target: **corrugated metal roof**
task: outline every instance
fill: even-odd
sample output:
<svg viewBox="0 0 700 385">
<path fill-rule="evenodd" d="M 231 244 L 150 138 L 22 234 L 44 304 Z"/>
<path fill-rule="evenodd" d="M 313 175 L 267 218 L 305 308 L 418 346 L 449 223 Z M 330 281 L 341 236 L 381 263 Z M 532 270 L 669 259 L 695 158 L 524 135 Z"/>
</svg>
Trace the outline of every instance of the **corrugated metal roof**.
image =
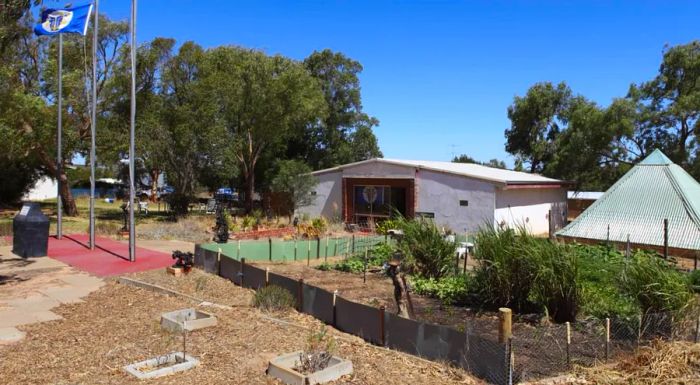
<svg viewBox="0 0 700 385">
<path fill-rule="evenodd" d="M 373 158 L 368 160 L 339 166 L 332 168 L 316 171 L 311 174 L 318 174 L 346 169 L 358 165 L 376 162 L 398 165 L 450 173 L 504 184 L 568 184 L 568 182 L 541 176 L 541 175 L 496 168 L 476 164 L 466 163 L 460 163 L 436 161 L 408 160 L 377 158 Z"/>
<path fill-rule="evenodd" d="M 679 166 L 673 163 L 659 150 L 655 150 L 652 154 L 636 165 L 568 226 L 558 232 L 559 236 L 590 239 L 605 241 L 610 227 L 610 241 L 626 242 L 628 234 L 631 243 L 663 246 L 663 220 L 669 219 L 669 247 L 700 250 L 700 184 Z"/>
<path fill-rule="evenodd" d="M 596 200 L 603 196 L 604 192 L 577 191 L 568 191 L 567 193 L 567 197 L 568 199 L 591 200 Z"/>
</svg>

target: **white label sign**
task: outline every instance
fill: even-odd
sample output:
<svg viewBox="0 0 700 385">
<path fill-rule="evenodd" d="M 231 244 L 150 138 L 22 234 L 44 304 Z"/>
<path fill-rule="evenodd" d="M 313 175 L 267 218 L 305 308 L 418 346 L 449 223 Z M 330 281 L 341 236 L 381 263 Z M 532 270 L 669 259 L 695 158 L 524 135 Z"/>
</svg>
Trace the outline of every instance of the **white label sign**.
<svg viewBox="0 0 700 385">
<path fill-rule="evenodd" d="M 25 216 L 29 213 L 30 207 L 31 206 L 25 205 L 21 208 L 19 215 L 24 216 Z"/>
</svg>

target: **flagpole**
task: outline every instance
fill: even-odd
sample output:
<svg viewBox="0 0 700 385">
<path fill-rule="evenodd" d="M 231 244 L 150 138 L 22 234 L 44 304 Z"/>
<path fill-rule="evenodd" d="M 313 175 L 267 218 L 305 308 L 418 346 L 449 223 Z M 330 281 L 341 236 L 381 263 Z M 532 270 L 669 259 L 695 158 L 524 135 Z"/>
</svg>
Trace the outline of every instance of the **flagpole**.
<svg viewBox="0 0 700 385">
<path fill-rule="evenodd" d="M 96 137 L 96 132 L 97 116 L 96 112 L 97 104 L 97 94 L 96 90 L 97 76 L 97 55 L 96 55 L 98 40 L 98 0 L 94 0 L 94 28 L 93 33 L 92 62 L 93 66 L 92 71 L 92 111 L 91 138 L 90 161 L 90 202 L 89 225 L 90 238 L 89 243 L 90 249 L 94 250 L 95 246 L 95 187 Z"/>
<path fill-rule="evenodd" d="M 57 239 L 62 239 L 62 208 L 61 185 L 62 161 L 62 75 L 63 43 L 62 34 L 58 33 L 58 102 L 57 106 L 58 110 L 57 123 L 57 163 L 56 168 L 57 190 Z"/>
<path fill-rule="evenodd" d="M 130 118 L 130 134 L 129 157 L 129 177 L 130 181 L 129 206 L 129 217 L 130 221 L 129 232 L 129 261 L 135 261 L 135 230 L 134 211 L 135 189 L 135 125 L 136 103 L 135 77 L 136 65 L 136 12 L 137 0 L 132 0 L 131 5 L 131 21 L 130 19 L 131 45 L 130 53 L 131 55 L 131 83 Z"/>
</svg>

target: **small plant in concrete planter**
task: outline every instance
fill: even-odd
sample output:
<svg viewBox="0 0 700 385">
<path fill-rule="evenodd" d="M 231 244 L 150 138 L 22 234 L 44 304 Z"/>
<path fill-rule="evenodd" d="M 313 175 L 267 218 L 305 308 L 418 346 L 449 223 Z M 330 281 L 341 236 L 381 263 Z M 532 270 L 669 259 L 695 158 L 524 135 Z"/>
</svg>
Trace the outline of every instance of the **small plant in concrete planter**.
<svg viewBox="0 0 700 385">
<path fill-rule="evenodd" d="M 320 384 L 336 380 L 342 376 L 352 374 L 353 370 L 352 362 L 333 355 L 335 348 L 335 341 L 327 336 L 325 326 L 318 331 L 311 333 L 307 341 L 307 345 L 304 350 L 279 356 L 269 362 L 267 374 L 289 385 Z"/>
</svg>

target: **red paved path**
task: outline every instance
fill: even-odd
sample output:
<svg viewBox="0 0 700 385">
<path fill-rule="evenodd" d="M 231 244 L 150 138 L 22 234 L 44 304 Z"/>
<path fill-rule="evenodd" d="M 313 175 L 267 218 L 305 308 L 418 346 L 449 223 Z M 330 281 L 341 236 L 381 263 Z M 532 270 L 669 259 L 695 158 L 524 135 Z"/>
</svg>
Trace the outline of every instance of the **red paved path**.
<svg viewBox="0 0 700 385">
<path fill-rule="evenodd" d="M 100 237 L 96 237 L 96 247 L 93 251 L 87 247 L 88 235 L 64 235 L 60 241 L 53 236 L 49 237 L 48 256 L 72 266 L 78 269 L 100 277 L 112 276 L 161 268 L 174 264 L 170 254 L 137 247 L 135 262 L 129 262 L 129 256 L 128 243 Z"/>
</svg>

